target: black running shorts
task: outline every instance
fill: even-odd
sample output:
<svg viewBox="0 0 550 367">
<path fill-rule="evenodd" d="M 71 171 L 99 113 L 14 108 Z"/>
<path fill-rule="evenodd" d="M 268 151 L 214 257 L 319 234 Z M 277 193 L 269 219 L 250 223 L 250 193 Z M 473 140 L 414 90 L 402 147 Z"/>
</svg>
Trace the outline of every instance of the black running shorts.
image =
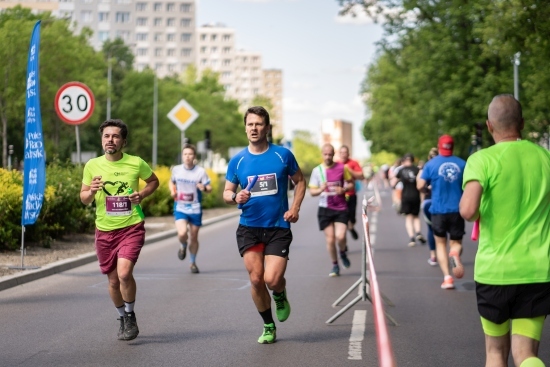
<svg viewBox="0 0 550 367">
<path fill-rule="evenodd" d="M 354 195 L 346 195 L 346 198 L 348 210 L 348 220 L 353 224 L 357 223 L 356 222 L 356 215 L 357 201 L 357 197 L 354 193 Z"/>
<path fill-rule="evenodd" d="M 249 227 L 239 224 L 236 233 L 236 237 L 239 251 L 241 258 L 248 249 L 258 244 L 263 243 L 265 246 L 264 251 L 264 255 L 273 255 L 283 257 L 287 257 L 289 254 L 289 248 L 293 238 L 291 230 L 288 228 L 272 227 L 274 228 Z"/>
<path fill-rule="evenodd" d="M 487 285 L 476 282 L 476 294 L 479 314 L 486 319 L 497 324 L 501 324 L 509 319 L 528 318 L 533 318 L 550 314 L 550 283 L 540 283 L 513 285 Z"/>
<path fill-rule="evenodd" d="M 419 198 L 409 199 L 403 198 L 401 202 L 400 213 L 406 215 L 411 215 L 418 216 L 420 211 L 420 203 L 421 205 Z"/>
<path fill-rule="evenodd" d="M 329 208 L 319 207 L 318 210 L 318 221 L 320 230 L 323 230 L 331 224 L 336 222 L 343 223 L 347 225 L 349 215 L 347 210 L 341 211 L 334 210 Z"/>
<path fill-rule="evenodd" d="M 447 237 L 448 232 L 451 240 L 462 240 L 465 233 L 465 224 L 464 220 L 459 213 L 447 213 L 445 214 L 433 214 L 431 219 L 432 223 L 432 228 L 435 236 L 440 237 Z"/>
</svg>

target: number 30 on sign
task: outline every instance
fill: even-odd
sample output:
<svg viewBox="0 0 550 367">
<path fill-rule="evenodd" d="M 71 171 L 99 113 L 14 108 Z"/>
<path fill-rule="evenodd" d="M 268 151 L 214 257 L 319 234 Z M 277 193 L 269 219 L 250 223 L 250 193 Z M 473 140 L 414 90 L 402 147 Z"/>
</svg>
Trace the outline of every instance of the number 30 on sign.
<svg viewBox="0 0 550 367">
<path fill-rule="evenodd" d="M 78 125 L 87 121 L 91 116 L 93 112 L 95 103 L 93 94 L 90 88 L 84 84 L 79 82 L 69 82 L 62 86 L 58 91 L 55 98 L 55 109 L 60 119 L 69 124 L 74 125 Z"/>
</svg>

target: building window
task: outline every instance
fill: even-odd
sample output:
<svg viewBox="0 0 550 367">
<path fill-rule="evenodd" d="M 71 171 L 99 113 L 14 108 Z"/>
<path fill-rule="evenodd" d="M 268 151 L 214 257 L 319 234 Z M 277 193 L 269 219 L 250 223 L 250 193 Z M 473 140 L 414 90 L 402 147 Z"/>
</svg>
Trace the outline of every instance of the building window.
<svg viewBox="0 0 550 367">
<path fill-rule="evenodd" d="M 207 59 L 201 59 L 201 65 L 205 66 L 206 64 L 207 66 Z"/>
<path fill-rule="evenodd" d="M 191 56 L 191 49 L 189 48 L 182 48 L 181 51 L 181 56 L 183 56 L 187 57 Z"/>
<path fill-rule="evenodd" d="M 223 61 L 223 65 L 226 66 L 230 66 L 231 64 L 231 60 L 229 59 L 224 59 Z"/>
<path fill-rule="evenodd" d="M 116 12 L 116 23 L 128 23 L 130 20 L 130 13 L 128 12 Z"/>
<path fill-rule="evenodd" d="M 85 10 L 87 11 L 81 11 L 81 21 L 84 23 L 89 23 L 93 21 L 93 15 L 92 11 Z"/>
<path fill-rule="evenodd" d="M 258 61 L 258 57 L 253 57 L 252 60 L 253 63 L 257 63 Z"/>
<path fill-rule="evenodd" d="M 157 27 L 162 25 L 162 18 L 154 18 L 154 26 Z"/>
<path fill-rule="evenodd" d="M 231 39 L 231 35 L 229 34 L 224 34 L 222 38 L 224 42 L 225 41 L 230 41 Z"/>
<path fill-rule="evenodd" d="M 148 54 L 148 49 L 146 48 L 138 48 L 137 51 L 137 55 L 140 56 L 147 56 Z"/>
<path fill-rule="evenodd" d="M 163 69 L 163 64 L 161 63 L 156 63 L 155 66 L 155 70 L 160 71 Z"/>
<path fill-rule="evenodd" d="M 167 18 L 166 22 L 166 26 L 171 27 L 175 26 L 175 18 Z"/>
<path fill-rule="evenodd" d="M 207 35 L 205 34 L 201 34 L 200 39 L 201 37 L 201 41 L 206 41 Z"/>
<path fill-rule="evenodd" d="M 123 39 L 121 40 L 128 41 L 130 38 L 130 31 L 122 30 L 117 30 L 116 35 L 117 37 Z"/>
<path fill-rule="evenodd" d="M 231 76 L 231 72 L 223 72 L 222 75 L 223 78 L 230 78 Z"/>
<path fill-rule="evenodd" d="M 137 26 L 147 26 L 148 18 L 143 17 L 139 17 L 136 22 L 137 24 Z"/>
<path fill-rule="evenodd" d="M 211 54 L 213 54 L 217 53 L 218 50 L 217 47 L 211 47 Z"/>
<path fill-rule="evenodd" d="M 174 42 L 175 40 L 175 34 L 173 33 L 168 33 L 166 36 L 166 40 L 169 42 Z"/>
<path fill-rule="evenodd" d="M 203 46 L 200 48 L 200 53 L 203 54 L 205 54 L 207 49 L 207 47 Z"/>
<path fill-rule="evenodd" d="M 211 41 L 216 41 L 217 39 L 217 35 L 216 34 L 212 34 L 211 37 Z"/>
<path fill-rule="evenodd" d="M 212 60 L 211 61 L 211 66 L 217 66 L 217 61 L 219 60 L 214 59 Z"/>
<path fill-rule="evenodd" d="M 223 53 L 226 54 L 230 53 L 231 51 L 231 47 L 224 47 L 223 49 Z"/>
<path fill-rule="evenodd" d="M 191 19 L 187 18 L 181 18 L 180 21 L 180 27 L 185 28 L 187 28 L 191 26 Z"/>
<path fill-rule="evenodd" d="M 181 36 L 181 42 L 189 42 L 191 39 L 191 34 L 189 33 L 182 33 Z"/>
<path fill-rule="evenodd" d="M 141 63 L 137 65 L 137 70 L 140 71 L 146 70 L 145 69 L 147 66 L 147 64 Z"/>
<path fill-rule="evenodd" d="M 131 0 L 116 0 L 116 3 L 119 4 L 127 4 L 131 3 Z"/>
<path fill-rule="evenodd" d="M 158 3 L 154 3 L 153 8 L 155 12 L 159 12 L 162 11 L 162 3 L 160 3 L 156 2 Z"/>
<path fill-rule="evenodd" d="M 173 3 L 167 3 L 166 6 L 166 10 L 167 12 L 171 12 L 175 11 L 175 4 Z"/>
<path fill-rule="evenodd" d="M 104 23 L 109 21 L 109 12 L 99 12 L 98 15 L 98 20 L 100 23 Z"/>
<path fill-rule="evenodd" d="M 254 95 L 258 95 L 259 91 L 259 89 L 255 88 L 254 90 L 253 88 L 253 93 Z"/>
<path fill-rule="evenodd" d="M 91 2 L 94 0 L 82 0 L 82 3 L 87 4 L 93 3 Z"/>
<path fill-rule="evenodd" d="M 154 41 L 160 42 L 161 40 L 162 42 L 162 35 L 164 34 L 160 33 L 158 33 L 158 32 L 154 34 Z"/>
<path fill-rule="evenodd" d="M 136 11 L 146 11 L 147 9 L 147 3 L 143 2 L 139 2 L 137 3 L 136 4 Z"/>
<path fill-rule="evenodd" d="M 162 48 L 155 48 L 155 56 L 162 56 Z"/>
<path fill-rule="evenodd" d="M 243 63 L 247 63 L 248 59 L 247 57 L 243 57 L 242 60 Z"/>
<path fill-rule="evenodd" d="M 110 38 L 109 33 L 109 31 L 99 31 L 98 33 L 98 37 L 101 42 L 103 42 L 109 39 Z"/>
<path fill-rule="evenodd" d="M 182 71 L 185 71 L 189 65 L 188 63 L 182 63 L 181 65 Z"/>
<path fill-rule="evenodd" d="M 175 56 L 175 49 L 171 48 L 169 49 L 167 49 L 167 56 Z"/>
<path fill-rule="evenodd" d="M 174 64 L 168 64 L 167 67 L 169 72 L 174 72 L 176 68 L 176 65 Z"/>
<path fill-rule="evenodd" d="M 139 41 L 147 41 L 148 37 L 148 33 L 136 33 L 136 40 Z"/>
<path fill-rule="evenodd" d="M 185 13 L 189 13 L 191 8 L 191 4 L 180 4 L 180 12 Z"/>
</svg>

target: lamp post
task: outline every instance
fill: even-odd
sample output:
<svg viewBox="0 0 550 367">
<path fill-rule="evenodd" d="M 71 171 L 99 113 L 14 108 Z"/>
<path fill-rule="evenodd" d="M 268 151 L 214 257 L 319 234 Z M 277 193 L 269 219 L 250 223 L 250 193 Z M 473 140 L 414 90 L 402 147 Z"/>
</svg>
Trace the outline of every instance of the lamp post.
<svg viewBox="0 0 550 367">
<path fill-rule="evenodd" d="M 519 78 L 518 67 L 520 64 L 520 57 L 521 53 L 517 52 L 514 56 L 513 65 L 514 63 L 514 95 L 515 99 L 519 101 Z"/>
<path fill-rule="evenodd" d="M 11 159 L 13 152 L 14 154 L 13 145 L 8 145 L 8 170 L 11 171 L 12 167 L 12 157 Z"/>
<path fill-rule="evenodd" d="M 111 95 L 112 75 L 112 66 L 111 53 L 109 52 L 108 62 L 108 66 L 107 85 L 108 83 L 107 92 L 107 101 L 106 116 L 106 120 L 110 120 L 111 118 Z"/>
<path fill-rule="evenodd" d="M 154 88 L 153 121 L 153 128 L 152 157 L 152 161 L 153 169 L 155 169 L 157 165 L 157 155 L 158 147 L 157 149 L 158 133 L 158 80 L 157 75 L 155 70 L 154 77 Z"/>
</svg>

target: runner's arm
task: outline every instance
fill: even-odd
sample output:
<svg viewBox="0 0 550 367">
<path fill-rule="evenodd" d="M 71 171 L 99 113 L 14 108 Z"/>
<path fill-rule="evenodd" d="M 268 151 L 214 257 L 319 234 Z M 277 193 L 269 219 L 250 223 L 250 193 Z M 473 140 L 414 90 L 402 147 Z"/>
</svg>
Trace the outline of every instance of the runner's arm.
<svg viewBox="0 0 550 367">
<path fill-rule="evenodd" d="M 94 176 L 91 181 L 90 185 L 82 184 L 80 193 L 80 197 L 81 201 L 84 205 L 88 205 L 92 203 L 95 199 L 95 195 L 97 191 L 101 190 L 102 187 L 101 176 Z"/>
<path fill-rule="evenodd" d="M 306 182 L 302 172 L 299 167 L 297 171 L 291 178 L 295 185 L 294 192 L 294 196 L 292 204 L 289 210 L 284 215 L 284 219 L 289 222 L 294 223 L 299 219 L 299 212 L 303 199 L 305 195 L 306 186 Z"/>
<path fill-rule="evenodd" d="M 481 184 L 477 181 L 473 180 L 466 183 L 459 207 L 460 213 L 463 218 L 468 221 L 476 221 L 479 217 L 479 210 L 481 198 L 483 191 Z"/>
<path fill-rule="evenodd" d="M 157 176 L 153 172 L 150 177 L 145 180 L 146 185 L 141 191 L 135 192 L 129 196 L 130 200 L 134 204 L 140 204 L 142 200 L 153 193 L 157 189 L 159 185 L 159 181 Z"/>
<path fill-rule="evenodd" d="M 236 197 L 235 198 L 235 202 L 232 198 L 234 193 L 236 193 L 238 185 L 233 183 L 228 180 L 226 180 L 223 195 L 223 199 L 226 204 L 235 205 L 237 205 L 238 196 Z"/>
</svg>

